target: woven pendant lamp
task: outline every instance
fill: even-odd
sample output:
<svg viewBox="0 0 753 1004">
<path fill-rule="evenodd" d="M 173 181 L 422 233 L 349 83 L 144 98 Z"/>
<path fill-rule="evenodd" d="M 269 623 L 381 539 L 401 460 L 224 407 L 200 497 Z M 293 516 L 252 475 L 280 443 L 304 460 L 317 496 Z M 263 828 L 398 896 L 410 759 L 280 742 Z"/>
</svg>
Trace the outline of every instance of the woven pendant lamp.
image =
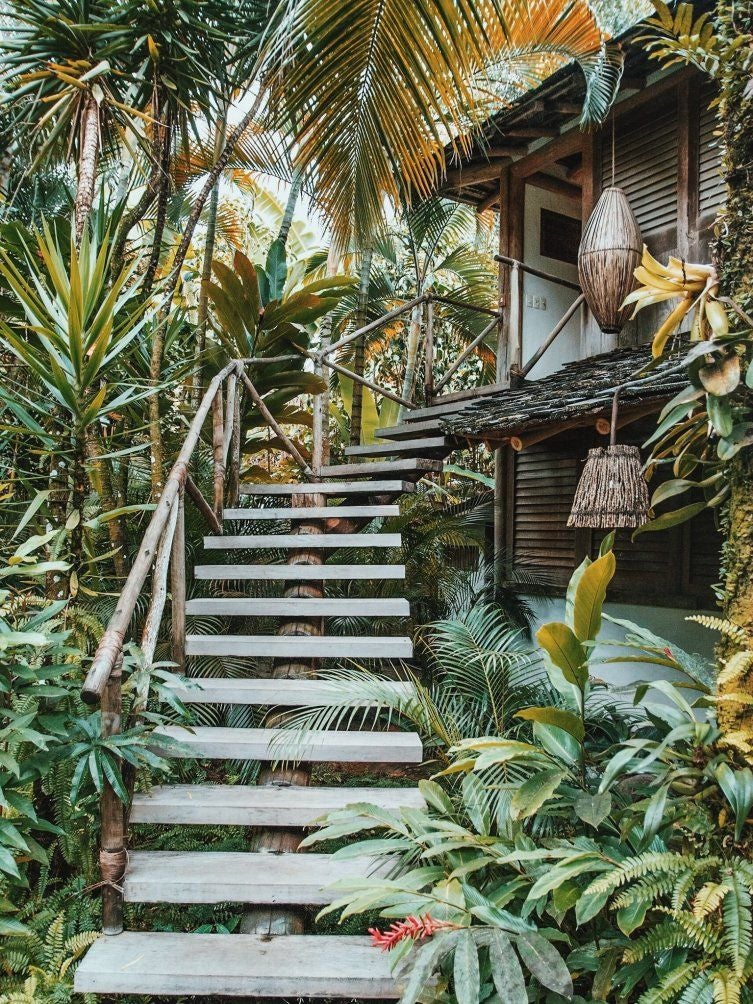
<svg viewBox="0 0 753 1004">
<path fill-rule="evenodd" d="M 636 286 L 634 271 L 641 261 L 642 241 L 640 229 L 624 192 L 613 185 L 604 190 L 594 208 L 584 230 L 578 254 L 579 280 L 588 306 L 603 333 L 618 334 L 628 319 L 631 308 L 623 309 L 622 305 L 626 297 Z"/>
<path fill-rule="evenodd" d="M 613 398 L 610 445 L 589 450 L 588 457 L 576 491 L 568 523 L 568 527 L 586 527 L 610 529 L 625 527 L 635 528 L 648 522 L 649 500 L 648 487 L 644 476 L 638 447 L 616 443 L 618 390 Z"/>
</svg>

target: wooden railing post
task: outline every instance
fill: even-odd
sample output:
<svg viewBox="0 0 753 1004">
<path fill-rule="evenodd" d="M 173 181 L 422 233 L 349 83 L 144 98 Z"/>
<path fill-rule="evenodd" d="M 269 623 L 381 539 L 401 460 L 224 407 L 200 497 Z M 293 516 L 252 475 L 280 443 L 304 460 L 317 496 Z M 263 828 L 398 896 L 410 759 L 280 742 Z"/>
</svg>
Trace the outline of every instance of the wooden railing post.
<svg viewBox="0 0 753 1004">
<path fill-rule="evenodd" d="M 428 294 L 426 301 L 426 328 L 425 351 L 425 402 L 427 406 L 432 406 L 434 395 L 434 376 L 433 372 L 434 364 L 434 303 L 431 294 Z"/>
<path fill-rule="evenodd" d="M 243 363 L 239 364 L 238 378 L 236 379 L 232 418 L 232 427 L 230 441 L 230 475 L 227 492 L 227 501 L 230 506 L 237 505 L 239 493 L 241 454 L 241 398 L 242 394 L 240 382 L 243 372 Z"/>
<path fill-rule="evenodd" d="M 126 869 L 127 859 L 125 844 L 125 809 L 114 789 L 105 778 L 101 796 L 101 834 L 100 865 L 102 880 L 102 908 L 103 932 L 107 935 L 116 935 L 123 931 L 123 898 L 121 883 Z M 122 698 L 121 690 L 122 653 L 118 658 L 105 686 L 101 702 L 101 731 L 104 738 L 119 734 L 121 726 Z"/>
<path fill-rule="evenodd" d="M 172 660 L 178 668 L 178 672 L 185 672 L 186 660 L 185 650 L 186 628 L 185 533 L 185 490 L 182 485 L 178 497 L 177 519 L 172 542 L 170 564 L 172 633 Z"/>
<path fill-rule="evenodd" d="M 221 384 L 217 389 L 212 405 L 213 452 L 214 470 L 214 484 L 213 507 L 216 518 L 221 519 L 224 502 L 224 440 L 223 399 Z"/>
</svg>

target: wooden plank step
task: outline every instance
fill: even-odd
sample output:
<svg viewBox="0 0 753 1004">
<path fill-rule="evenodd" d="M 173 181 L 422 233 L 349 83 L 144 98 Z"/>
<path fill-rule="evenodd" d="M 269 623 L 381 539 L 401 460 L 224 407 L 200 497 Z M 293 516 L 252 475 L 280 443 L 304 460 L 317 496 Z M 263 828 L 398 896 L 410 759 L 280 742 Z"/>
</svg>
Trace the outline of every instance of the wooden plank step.
<svg viewBox="0 0 753 1004">
<path fill-rule="evenodd" d="M 335 731 L 307 732 L 304 736 L 291 730 L 254 728 L 207 727 L 171 726 L 158 726 L 153 735 L 175 739 L 185 747 L 170 753 L 175 758 L 227 759 L 271 761 L 377 763 L 420 763 L 422 758 L 422 745 L 417 733 L 392 731 L 379 732 Z"/>
<path fill-rule="evenodd" d="M 350 477 L 361 477 L 376 478 L 382 475 L 399 473 L 411 476 L 416 475 L 420 476 L 430 473 L 441 473 L 443 466 L 442 461 L 422 458 L 405 458 L 381 463 L 377 462 L 353 463 L 338 465 L 325 466 L 320 469 L 320 476 L 329 478 Z"/>
<path fill-rule="evenodd" d="M 391 440 L 409 440 L 421 436 L 439 436 L 445 434 L 439 419 L 426 419 L 421 421 L 404 422 L 395 426 L 377 429 L 374 436 L 378 439 Z"/>
<path fill-rule="evenodd" d="M 246 597 L 242 598 L 204 598 L 189 600 L 186 604 L 186 613 L 190 615 L 269 617 L 330 617 L 334 616 L 405 617 L 410 615 L 410 605 L 408 600 L 399 598 L 387 599 L 316 598 L 306 597 L 274 598 Z"/>
<path fill-rule="evenodd" d="M 329 813 L 363 801 L 393 811 L 403 808 L 424 808 L 425 802 L 418 788 L 344 787 L 322 787 L 269 784 L 253 786 L 241 785 L 159 785 L 144 793 L 135 793 L 129 819 L 133 823 L 260 826 L 277 827 L 309 827 Z"/>
<path fill-rule="evenodd" d="M 223 852 L 130 851 L 127 870 L 122 884 L 125 902 L 178 903 L 237 903 L 326 905 L 339 894 L 328 888 L 336 881 L 386 873 L 395 863 L 370 856 L 339 860 L 330 854 Z"/>
<path fill-rule="evenodd" d="M 223 565 L 202 565 L 194 567 L 194 577 L 198 579 L 213 579 L 229 581 L 238 580 L 304 580 L 308 581 L 405 579 L 405 566 L 401 564 L 378 565 L 374 564 L 354 565 L 297 563 L 299 564 Z"/>
<path fill-rule="evenodd" d="M 454 449 L 455 441 L 445 436 L 429 437 L 403 440 L 398 443 L 386 443 L 347 447 L 344 452 L 346 457 L 382 457 L 399 456 L 403 454 L 418 455 L 424 452 L 447 451 Z"/>
<path fill-rule="evenodd" d="M 411 658 L 413 653 L 412 640 L 406 637 L 329 636 L 203 635 L 189 634 L 186 638 L 186 652 L 187 656 L 284 657 L 295 657 L 303 659 L 326 658 L 354 658 L 387 659 Z"/>
<path fill-rule="evenodd" d="M 343 702 L 343 688 L 328 680 L 304 679 L 239 679 L 216 677 L 184 677 L 185 685 L 171 685 L 169 690 L 185 703 L 211 703 L 295 707 L 339 704 Z M 380 685 L 399 697 L 409 697 L 413 691 L 412 683 L 404 681 L 385 681 Z"/>
<path fill-rule="evenodd" d="M 381 495 L 400 494 L 414 491 L 415 487 L 411 482 L 391 479 L 378 481 L 359 481 L 347 483 L 342 482 L 253 484 L 241 484 L 239 490 L 240 495 L 271 496 L 301 494 L 323 494 L 338 497 L 344 497 L 356 494 Z"/>
<path fill-rule="evenodd" d="M 301 935 L 194 934 L 128 931 L 116 936 L 104 937 L 95 942 L 79 964 L 74 977 L 74 990 L 79 993 L 142 995 L 155 999 L 163 996 L 265 998 L 397 999 L 400 995 L 392 974 L 387 954 L 372 945 L 369 936 Z"/>
<path fill-rule="evenodd" d="M 345 518 L 367 519 L 400 516 L 400 507 L 396 504 L 387 504 L 383 505 L 339 505 L 312 507 L 242 508 L 224 509 L 223 516 L 224 520 L 245 520 L 254 521 L 330 519 Z"/>
<path fill-rule="evenodd" d="M 297 534 L 266 534 L 234 536 L 204 536 L 204 547 L 208 549 L 282 549 L 311 550 L 348 548 L 395 548 L 401 546 L 401 535 L 397 533 L 301 533 Z"/>
</svg>

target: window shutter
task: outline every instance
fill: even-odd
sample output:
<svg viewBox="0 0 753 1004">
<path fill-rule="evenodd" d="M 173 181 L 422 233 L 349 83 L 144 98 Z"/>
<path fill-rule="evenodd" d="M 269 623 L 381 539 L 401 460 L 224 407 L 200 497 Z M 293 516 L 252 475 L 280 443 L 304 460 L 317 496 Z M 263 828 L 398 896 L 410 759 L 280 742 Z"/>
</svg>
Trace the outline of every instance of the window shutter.
<svg viewBox="0 0 753 1004">
<path fill-rule="evenodd" d="M 700 102 L 699 131 L 699 217 L 703 218 L 715 215 L 716 211 L 725 201 L 725 186 L 721 173 L 720 138 L 714 135 L 716 122 L 716 109 L 709 106 L 715 96 L 713 88 L 706 87 L 701 91 Z"/>
<path fill-rule="evenodd" d="M 513 532 L 512 551 L 514 565 L 523 568 L 528 567 L 546 574 L 553 585 L 565 585 L 576 564 L 575 534 L 566 526 L 580 473 L 579 450 L 573 446 L 569 450 L 554 448 L 548 443 L 533 446 L 514 456 L 514 493 L 512 517 Z"/>
<path fill-rule="evenodd" d="M 618 117 L 615 127 L 615 184 L 624 190 L 641 229 L 644 239 L 676 228 L 677 210 L 677 159 L 678 137 L 676 108 L 673 104 L 653 111 L 648 121 L 644 109 L 639 109 L 640 113 Z M 612 183 L 612 143 L 611 128 L 605 128 L 602 150 L 602 184 L 606 187 Z"/>
</svg>

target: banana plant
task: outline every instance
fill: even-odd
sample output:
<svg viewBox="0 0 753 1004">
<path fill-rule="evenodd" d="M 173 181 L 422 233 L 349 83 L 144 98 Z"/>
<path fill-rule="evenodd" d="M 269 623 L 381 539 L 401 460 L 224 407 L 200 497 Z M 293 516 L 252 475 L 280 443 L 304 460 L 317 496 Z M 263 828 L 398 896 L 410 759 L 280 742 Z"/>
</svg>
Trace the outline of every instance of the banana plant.
<svg viewBox="0 0 753 1004">
<path fill-rule="evenodd" d="M 299 395 L 321 393 L 326 387 L 325 380 L 305 368 L 315 323 L 336 306 L 343 295 L 352 290 L 353 280 L 342 275 L 298 284 L 299 270 L 293 268 L 289 276 L 283 247 L 277 241 L 272 244 L 264 266 L 252 263 L 242 252 L 236 252 L 232 268 L 220 261 L 213 262 L 214 281 L 207 286 L 214 313 L 214 330 L 226 358 L 256 360 L 247 365 L 247 371 L 269 411 L 281 424 L 291 420 L 300 425 L 310 424 L 310 417 L 292 409 L 291 404 Z M 248 400 L 243 422 L 247 429 L 266 427 L 266 421 L 252 401 Z M 269 441 L 260 439 L 248 445 L 267 450 Z M 275 442 L 274 448 L 284 449 L 284 444 Z"/>
</svg>

